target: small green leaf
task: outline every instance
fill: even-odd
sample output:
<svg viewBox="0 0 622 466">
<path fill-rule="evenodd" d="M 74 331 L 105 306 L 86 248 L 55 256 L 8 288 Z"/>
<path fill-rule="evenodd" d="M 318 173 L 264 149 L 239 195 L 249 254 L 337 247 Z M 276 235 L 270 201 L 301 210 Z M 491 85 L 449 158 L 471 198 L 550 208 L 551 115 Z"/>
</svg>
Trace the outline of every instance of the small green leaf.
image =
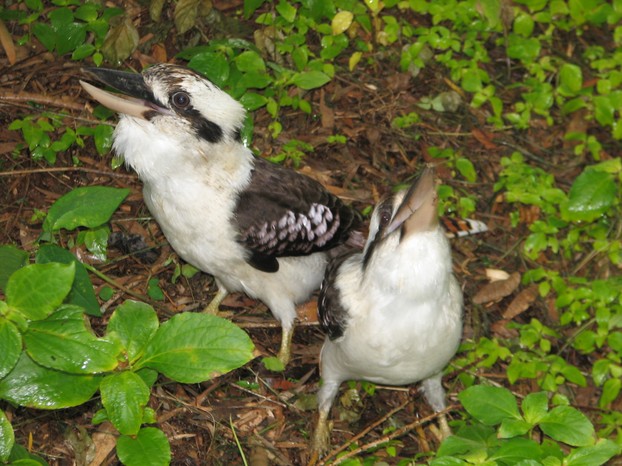
<svg viewBox="0 0 622 466">
<path fill-rule="evenodd" d="M 544 433 L 557 441 L 563 442 L 572 446 L 590 446 L 594 444 L 594 427 L 588 418 L 582 413 L 576 409 L 569 406 L 558 406 L 554 408 L 540 421 L 539 426 Z"/>
<path fill-rule="evenodd" d="M 296 73 L 293 77 L 291 81 L 294 84 L 304 90 L 309 90 L 321 87 L 330 81 L 330 77 L 326 74 L 320 71 L 308 71 L 306 72 Z"/>
<path fill-rule="evenodd" d="M 278 358 L 274 357 L 266 357 L 262 359 L 262 363 L 266 369 L 275 372 L 282 372 L 286 369 L 285 368 L 284 364 Z"/>
<path fill-rule="evenodd" d="M 12 426 L 5 414 L 4 411 L 0 410 L 0 462 L 4 463 L 8 460 L 14 445 L 15 440 L 14 433 Z"/>
<path fill-rule="evenodd" d="M 101 382 L 100 387 L 100 391 L 102 399 L 102 403 L 106 410 L 108 418 L 120 433 L 126 435 L 134 435 L 138 433 L 143 419 L 143 411 L 149 400 L 150 390 L 141 378 L 133 372 L 125 371 L 106 376 Z"/>
<path fill-rule="evenodd" d="M 581 68 L 576 65 L 566 63 L 561 67 L 559 76 L 560 78 L 560 91 L 563 95 L 572 96 L 581 91 L 583 84 L 583 78 Z"/>
<path fill-rule="evenodd" d="M 2 378 L 11 371 L 17 362 L 22 351 L 22 338 L 18 329 L 13 323 L 6 319 L 0 317 L 0 379 Z"/>
<path fill-rule="evenodd" d="M 184 383 L 196 383 L 207 380 L 242 366 L 253 357 L 253 345 L 247 334 L 234 324 L 226 320 L 210 314 L 183 313 L 175 316 L 161 325 L 147 346 L 143 355 L 134 368 L 148 367 L 157 370 L 173 380 Z"/>
<path fill-rule="evenodd" d="M 74 264 L 75 268 L 75 275 L 72 287 L 65 302 L 69 304 L 74 304 L 83 308 L 87 314 L 98 317 L 102 315 L 99 304 L 94 292 L 92 283 L 84 266 L 71 252 L 56 245 L 52 244 L 44 244 L 39 249 L 36 256 L 36 262 L 41 264 L 52 263 Z"/>
<path fill-rule="evenodd" d="M 470 182 L 475 182 L 477 178 L 476 170 L 472 163 L 469 159 L 463 157 L 459 157 L 456 161 L 456 168 L 465 179 Z"/>
<path fill-rule="evenodd" d="M 32 26 L 32 31 L 36 37 L 43 45 L 48 51 L 53 51 L 56 46 L 57 34 L 55 30 L 49 25 L 44 23 L 39 22 L 35 22 Z"/>
<path fill-rule="evenodd" d="M 75 50 L 79 46 L 85 42 L 86 38 L 86 24 L 70 23 L 65 25 L 64 25 L 57 31 L 56 42 L 56 50 L 59 55 L 64 55 Z"/>
<path fill-rule="evenodd" d="M 257 52 L 248 50 L 250 51 L 245 51 L 238 55 L 234 60 L 236 64 L 238 69 L 243 72 L 258 71 L 265 71 L 266 67 L 263 59 Z"/>
<path fill-rule="evenodd" d="M 153 308 L 147 304 L 135 301 L 130 300 L 126 301 L 116 309 L 110 318 L 106 332 L 107 336 L 114 331 L 127 352 L 130 362 L 134 361 L 143 351 L 145 347 L 158 328 L 159 324 L 157 315 Z"/>
<path fill-rule="evenodd" d="M 504 388 L 495 387 L 480 385 L 476 385 L 468 388 L 459 394 L 459 398 L 465 409 L 475 418 L 486 425 L 495 425 L 499 424 L 505 419 L 513 419 L 522 420 L 518 408 L 516 400 L 510 391 Z"/>
<path fill-rule="evenodd" d="M 495 464 L 515 464 L 524 460 L 532 459 L 536 460 L 542 458 L 542 449 L 534 440 L 519 437 L 503 442 L 499 448 L 486 459 L 492 462 L 497 461 Z"/>
<path fill-rule="evenodd" d="M 121 351 L 120 343 L 112 339 L 97 338 L 86 328 L 82 309 L 71 304 L 63 307 L 45 319 L 30 323 L 29 327 L 23 336 L 28 354 L 35 362 L 49 368 L 73 374 L 91 374 L 112 371 L 118 366 L 117 358 Z"/>
<path fill-rule="evenodd" d="M 93 136 L 96 149 L 99 155 L 103 155 L 107 154 L 110 150 L 112 146 L 113 136 L 114 127 L 109 125 L 101 124 L 95 127 Z"/>
<path fill-rule="evenodd" d="M 155 466 L 168 466 L 171 460 L 171 453 L 169 444 L 165 434 L 161 430 L 152 427 L 148 427 L 140 430 L 135 437 L 131 437 L 124 435 L 120 436 L 117 441 L 116 448 L 119 459 L 125 466 L 142 466 L 146 465 Z"/>
<path fill-rule="evenodd" d="M 288 1 L 280 0 L 276 7 L 277 12 L 289 23 L 293 23 L 296 17 L 297 11 L 295 7 L 290 4 L 293 3 Z"/>
<path fill-rule="evenodd" d="M 532 425 L 539 423 L 542 418 L 548 413 L 548 397 L 546 392 L 538 392 L 536 393 L 531 393 L 526 396 L 522 402 L 521 407 L 526 421 Z"/>
<path fill-rule="evenodd" d="M 17 270 L 28 264 L 28 253 L 11 245 L 0 245 L 0 290 L 5 290 L 9 277 Z"/>
<path fill-rule="evenodd" d="M 513 438 L 525 434 L 531 429 L 532 425 L 523 420 L 511 419 L 507 418 L 502 421 L 498 431 L 498 437 L 506 439 L 509 438 Z"/>
<path fill-rule="evenodd" d="M 593 170 L 588 167 L 575 179 L 569 192 L 567 204 L 562 207 L 562 213 L 565 219 L 572 221 L 592 221 L 599 217 L 609 209 L 616 201 L 618 189 L 612 175 L 603 171 Z"/>
<path fill-rule="evenodd" d="M 80 405 L 92 398 L 100 383 L 101 377 L 86 375 L 74 375 L 46 368 L 37 364 L 23 352 L 15 367 L 6 377 L 0 380 L 0 398 L 22 406 L 43 409 L 60 409 Z"/>
<path fill-rule="evenodd" d="M 68 265 L 56 263 L 48 264 L 34 264 L 28 265 L 18 270 L 10 277 L 6 287 L 6 298 L 9 305 L 17 310 L 28 319 L 33 320 L 44 319 L 49 315 L 64 301 L 71 289 L 75 273 L 75 267 L 73 263 Z"/>
<path fill-rule="evenodd" d="M 349 11 L 345 10 L 341 11 L 334 16 L 331 23 L 331 27 L 333 35 L 337 35 L 343 33 L 349 28 L 353 21 L 354 17 L 353 13 Z"/>
<path fill-rule="evenodd" d="M 95 228 L 107 222 L 114 212 L 129 193 L 129 189 L 122 189 L 100 186 L 88 186 L 74 189 L 60 198 L 50 207 L 47 217 L 44 222 L 43 228 L 47 231 L 56 231 L 62 228 L 72 230 L 80 226 Z"/>
<path fill-rule="evenodd" d="M 226 57 L 220 54 L 209 52 L 203 52 L 192 57 L 188 63 L 188 67 L 197 71 L 203 74 L 211 81 L 218 86 L 222 87 L 228 83 L 230 72 L 230 66 Z"/>
<path fill-rule="evenodd" d="M 150 298 L 157 301 L 163 301 L 165 297 L 163 292 L 159 285 L 159 279 L 154 277 L 154 278 L 149 279 L 147 293 Z"/>
</svg>

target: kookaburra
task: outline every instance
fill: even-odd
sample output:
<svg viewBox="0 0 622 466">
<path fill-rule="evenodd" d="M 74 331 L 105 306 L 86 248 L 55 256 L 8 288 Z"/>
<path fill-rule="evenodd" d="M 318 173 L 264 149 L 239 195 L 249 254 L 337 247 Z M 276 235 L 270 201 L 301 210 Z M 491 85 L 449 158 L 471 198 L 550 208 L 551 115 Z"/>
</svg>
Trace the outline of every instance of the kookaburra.
<svg viewBox="0 0 622 466">
<path fill-rule="evenodd" d="M 320 323 L 327 335 L 320 355 L 321 386 L 318 396 L 319 418 L 312 442 L 312 450 L 316 456 L 326 451 L 329 445 L 328 416 L 334 399 L 342 382 L 349 380 L 365 380 L 386 385 L 404 385 L 422 381 L 425 398 L 436 412 L 445 409 L 445 394 L 441 382 L 442 371 L 456 352 L 462 335 L 463 294 L 452 272 L 451 250 L 445 233 L 438 220 L 434 168 L 426 168 L 410 189 L 401 191 L 377 205 L 372 215 L 368 240 L 363 251 L 340 256 L 329 265 L 321 288 L 318 309 Z M 441 417 L 441 427 L 444 433 L 450 432 L 446 420 Z"/>
<path fill-rule="evenodd" d="M 256 156 L 241 142 L 241 132 L 246 112 L 242 105 L 211 82 L 190 69 L 169 64 L 157 64 L 140 74 L 93 68 L 84 71 L 87 76 L 113 88 L 126 95 L 112 94 L 81 80 L 82 87 L 97 101 L 122 115 L 115 129 L 113 148 L 142 179 L 144 200 L 174 250 L 188 263 L 214 276 L 219 291 L 207 308 L 214 313 L 227 293 L 239 291 L 264 302 L 282 325 L 282 341 L 278 357 L 285 365 L 289 359 L 291 339 L 296 315 L 295 305 L 307 301 L 320 284 L 328 261 L 328 252 L 351 240 L 356 244 L 358 219 L 354 211 L 312 179 Z"/>
</svg>

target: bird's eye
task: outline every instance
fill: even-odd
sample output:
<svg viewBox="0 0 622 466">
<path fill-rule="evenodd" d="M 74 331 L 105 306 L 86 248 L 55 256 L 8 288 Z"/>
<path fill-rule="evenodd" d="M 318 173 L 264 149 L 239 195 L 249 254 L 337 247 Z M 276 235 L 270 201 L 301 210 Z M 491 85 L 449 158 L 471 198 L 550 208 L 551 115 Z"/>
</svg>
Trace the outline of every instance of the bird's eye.
<svg viewBox="0 0 622 466">
<path fill-rule="evenodd" d="M 187 107 L 190 103 L 190 98 L 188 94 L 184 92 L 175 92 L 177 93 L 173 94 L 171 99 L 173 104 L 177 107 L 182 109 Z"/>
<path fill-rule="evenodd" d="M 390 205 L 382 205 L 379 214 L 380 214 L 380 218 L 379 219 L 381 228 L 384 227 L 390 222 L 392 214 L 392 210 Z"/>
</svg>

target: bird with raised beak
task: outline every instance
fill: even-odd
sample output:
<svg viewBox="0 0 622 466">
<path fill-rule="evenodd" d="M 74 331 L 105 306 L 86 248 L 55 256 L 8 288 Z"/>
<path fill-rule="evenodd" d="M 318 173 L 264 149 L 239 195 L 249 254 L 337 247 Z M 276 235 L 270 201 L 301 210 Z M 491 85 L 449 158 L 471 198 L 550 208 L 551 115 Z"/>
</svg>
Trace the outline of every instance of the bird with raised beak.
<svg viewBox="0 0 622 466">
<path fill-rule="evenodd" d="M 88 77 L 113 88 L 126 95 L 110 93 L 83 81 L 81 85 L 97 101 L 122 115 L 114 132 L 114 149 L 138 175 L 142 182 L 145 203 L 173 248 L 180 257 L 197 268 L 214 276 L 218 291 L 206 310 L 214 313 L 229 292 L 242 292 L 265 303 L 282 326 L 282 339 L 278 357 L 284 365 L 288 363 L 297 304 L 307 301 L 320 284 L 328 261 L 328 254 L 348 242 L 357 243 L 358 218 L 354 211 L 312 179 L 258 157 L 242 143 L 241 132 L 246 113 L 242 105 L 211 82 L 192 70 L 171 64 L 159 64 L 145 70 L 141 74 L 94 68 L 84 70 Z"/>
<path fill-rule="evenodd" d="M 329 412 L 341 383 L 348 380 L 364 380 L 379 384 L 404 385 L 422 381 L 424 395 L 436 413 L 445 409 L 445 393 L 441 383 L 442 371 L 456 352 L 462 335 L 462 292 L 452 272 L 451 250 L 443 228 L 439 224 L 434 169 L 429 166 L 412 186 L 379 203 L 373 212 L 368 239 L 364 250 L 339 257 L 328 266 L 321 289 L 318 307 L 320 323 L 327 336 L 321 351 L 320 362 L 322 384 L 318 394 L 319 419 L 312 440 L 313 459 L 326 452 L 330 443 Z M 446 418 L 441 415 L 440 424 L 444 436 L 450 433 Z"/>
</svg>

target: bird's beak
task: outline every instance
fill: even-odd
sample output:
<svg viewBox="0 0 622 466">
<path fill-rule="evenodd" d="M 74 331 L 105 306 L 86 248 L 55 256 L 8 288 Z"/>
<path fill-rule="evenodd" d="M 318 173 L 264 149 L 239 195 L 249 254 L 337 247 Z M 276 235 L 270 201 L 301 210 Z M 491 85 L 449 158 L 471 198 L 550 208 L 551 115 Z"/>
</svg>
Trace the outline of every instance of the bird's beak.
<svg viewBox="0 0 622 466">
<path fill-rule="evenodd" d="M 83 71 L 86 76 L 100 82 L 117 90 L 123 94 L 114 94 L 103 90 L 84 81 L 80 80 L 80 84 L 89 95 L 103 105 L 117 112 L 136 117 L 145 119 L 147 114 L 155 111 L 161 113 L 170 113 L 170 111 L 158 104 L 154 96 L 145 83 L 143 78 L 140 74 L 107 69 L 99 68 L 84 68 Z"/>
<path fill-rule="evenodd" d="M 404 197 L 394 216 L 386 230 L 385 236 L 402 227 L 402 237 L 419 232 L 429 231 L 434 229 L 438 224 L 437 202 L 438 202 L 435 183 L 435 169 L 430 166 L 425 168 L 419 179 L 413 184 Z"/>
</svg>

